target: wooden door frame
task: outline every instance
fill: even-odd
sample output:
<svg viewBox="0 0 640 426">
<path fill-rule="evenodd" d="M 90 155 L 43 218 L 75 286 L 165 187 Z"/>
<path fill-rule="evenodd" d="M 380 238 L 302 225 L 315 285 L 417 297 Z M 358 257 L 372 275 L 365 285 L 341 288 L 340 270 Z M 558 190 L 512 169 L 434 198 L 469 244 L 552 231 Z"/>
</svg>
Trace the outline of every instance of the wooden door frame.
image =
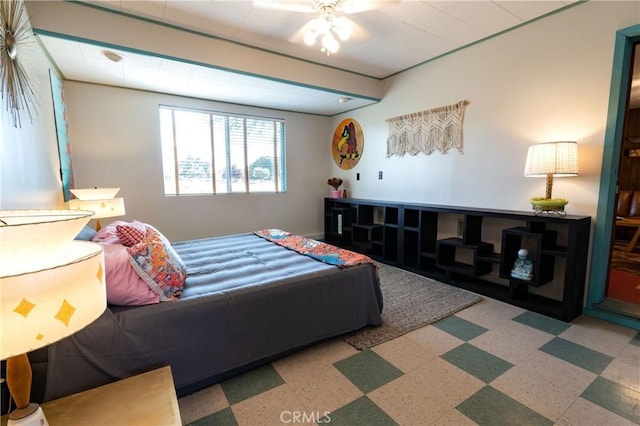
<svg viewBox="0 0 640 426">
<path fill-rule="evenodd" d="M 616 33 L 610 96 L 605 136 L 603 158 L 597 212 L 597 219 L 594 223 L 594 238 L 589 285 L 584 313 L 593 316 L 640 330 L 640 321 L 624 315 L 600 309 L 594 305 L 604 300 L 609 270 L 608 262 L 594 261 L 594 259 L 609 259 L 611 247 L 611 234 L 613 230 L 613 224 L 617 181 L 624 122 L 628 100 L 628 84 L 632 70 L 632 62 L 634 45 L 640 42 L 640 25 L 636 25 L 620 30 Z"/>
</svg>

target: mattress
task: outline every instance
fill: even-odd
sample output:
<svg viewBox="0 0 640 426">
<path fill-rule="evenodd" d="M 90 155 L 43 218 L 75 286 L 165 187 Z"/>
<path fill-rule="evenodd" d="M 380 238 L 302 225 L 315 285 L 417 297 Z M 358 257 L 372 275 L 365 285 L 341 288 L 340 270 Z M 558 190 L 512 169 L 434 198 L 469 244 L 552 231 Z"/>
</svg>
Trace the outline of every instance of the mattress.
<svg viewBox="0 0 640 426">
<path fill-rule="evenodd" d="M 174 243 L 174 247 L 187 267 L 188 275 L 181 299 L 153 305 L 133 307 L 110 307 L 95 322 L 72 336 L 50 345 L 45 400 L 54 399 L 167 365 L 171 367 L 178 395 L 182 395 L 219 381 L 248 367 L 255 366 L 319 341 L 370 325 L 380 325 L 383 301 L 374 264 L 363 264 L 348 268 L 340 268 L 319 261 L 272 243 L 251 233 Z"/>
</svg>

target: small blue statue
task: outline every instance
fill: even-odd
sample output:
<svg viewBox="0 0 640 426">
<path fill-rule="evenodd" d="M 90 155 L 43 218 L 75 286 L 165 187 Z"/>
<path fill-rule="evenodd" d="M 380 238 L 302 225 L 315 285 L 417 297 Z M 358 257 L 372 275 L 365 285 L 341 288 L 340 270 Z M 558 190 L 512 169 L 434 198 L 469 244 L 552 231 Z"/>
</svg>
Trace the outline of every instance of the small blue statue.
<svg viewBox="0 0 640 426">
<path fill-rule="evenodd" d="M 513 268 L 511 272 L 511 276 L 518 279 L 523 280 L 529 281 L 533 279 L 533 263 L 528 257 L 528 251 L 523 248 L 518 251 L 518 258 L 515 260 Z"/>
</svg>

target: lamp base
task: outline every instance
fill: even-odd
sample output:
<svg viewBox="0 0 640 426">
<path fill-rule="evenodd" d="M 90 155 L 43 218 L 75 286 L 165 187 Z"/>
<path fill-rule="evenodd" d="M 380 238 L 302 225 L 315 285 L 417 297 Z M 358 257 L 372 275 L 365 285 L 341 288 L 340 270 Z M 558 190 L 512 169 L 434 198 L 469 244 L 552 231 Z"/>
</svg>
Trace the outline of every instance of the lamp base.
<svg viewBox="0 0 640 426">
<path fill-rule="evenodd" d="M 49 426 L 49 425 L 42 409 L 38 404 L 30 403 L 27 407 L 20 409 L 16 409 L 9 414 L 9 418 L 7 422 L 7 426 Z"/>
<path fill-rule="evenodd" d="M 559 216 L 564 216 L 567 214 L 564 209 L 565 205 L 569 202 L 563 198 L 558 198 L 552 199 L 539 197 L 535 197 L 530 200 L 535 215 L 539 215 L 545 213 L 553 213 L 561 215 Z"/>
</svg>

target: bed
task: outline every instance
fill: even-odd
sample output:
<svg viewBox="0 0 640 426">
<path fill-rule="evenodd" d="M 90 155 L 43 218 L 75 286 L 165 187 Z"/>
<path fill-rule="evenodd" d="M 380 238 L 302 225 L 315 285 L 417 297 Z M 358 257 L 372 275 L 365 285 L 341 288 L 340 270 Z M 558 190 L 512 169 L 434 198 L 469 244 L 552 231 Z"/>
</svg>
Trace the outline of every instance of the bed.
<svg viewBox="0 0 640 426">
<path fill-rule="evenodd" d="M 88 389 L 162 366 L 171 365 L 177 393 L 182 396 L 279 357 L 326 339 L 356 330 L 368 325 L 380 325 L 383 304 L 375 263 L 363 262 L 350 267 L 339 267 L 297 252 L 252 233 L 233 235 L 175 243 L 171 245 L 186 266 L 187 277 L 178 299 L 139 306 L 110 306 L 94 323 L 74 335 L 49 346 L 45 401 Z"/>
</svg>

